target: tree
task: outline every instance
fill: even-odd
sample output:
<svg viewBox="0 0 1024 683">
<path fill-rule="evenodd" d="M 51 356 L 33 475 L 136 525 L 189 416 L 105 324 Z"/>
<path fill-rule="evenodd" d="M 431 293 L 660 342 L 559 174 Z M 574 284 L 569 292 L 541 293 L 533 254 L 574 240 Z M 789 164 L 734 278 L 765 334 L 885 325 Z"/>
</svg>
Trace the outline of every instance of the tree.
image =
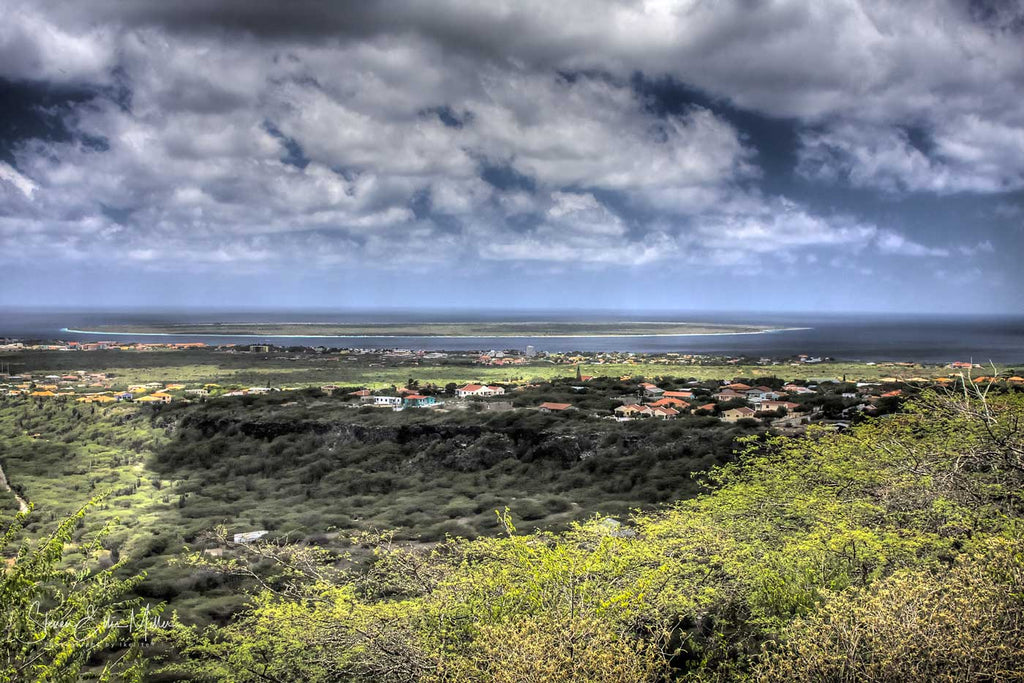
<svg viewBox="0 0 1024 683">
<path fill-rule="evenodd" d="M 142 580 L 142 575 L 119 577 L 125 560 L 102 569 L 87 561 L 80 566 L 68 568 L 61 565 L 65 547 L 71 540 L 74 532 L 82 523 L 93 501 L 61 521 L 48 536 L 36 542 L 23 536 L 25 522 L 32 511 L 17 514 L 0 539 L 0 553 L 7 554 L 17 546 L 15 557 L 0 575 L 0 631 L 5 635 L 0 641 L 0 681 L 76 682 L 93 659 L 104 661 L 97 675 L 102 680 L 138 681 L 142 679 L 144 661 L 141 656 L 141 643 L 152 633 L 161 609 L 141 605 L 139 600 L 123 600 L 123 596 Z M 94 557 L 102 551 L 102 533 L 79 549 Z"/>
</svg>

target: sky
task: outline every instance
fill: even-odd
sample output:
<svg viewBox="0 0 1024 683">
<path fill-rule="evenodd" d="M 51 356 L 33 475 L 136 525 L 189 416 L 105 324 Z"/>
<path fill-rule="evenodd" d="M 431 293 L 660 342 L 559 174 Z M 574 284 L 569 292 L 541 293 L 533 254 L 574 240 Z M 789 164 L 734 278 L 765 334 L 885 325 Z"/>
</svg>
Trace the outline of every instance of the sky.
<svg viewBox="0 0 1024 683">
<path fill-rule="evenodd" d="M 358 1 L 182 0 L 175 2 L 0 0 L 0 306 L 135 307 L 234 307 L 843 311 L 1020 313 L 1024 304 L 1024 8 L 1020 1 L 726 0 L 431 0 Z"/>
</svg>

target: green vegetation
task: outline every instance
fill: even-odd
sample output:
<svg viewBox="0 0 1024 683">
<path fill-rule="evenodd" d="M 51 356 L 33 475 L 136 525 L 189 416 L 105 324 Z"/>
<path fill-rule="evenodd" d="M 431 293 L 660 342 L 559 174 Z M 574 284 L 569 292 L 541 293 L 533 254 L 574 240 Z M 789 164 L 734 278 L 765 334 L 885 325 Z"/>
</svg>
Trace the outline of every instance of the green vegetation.
<svg viewBox="0 0 1024 683">
<path fill-rule="evenodd" d="M 618 422 L 606 418 L 616 397 L 636 390 L 636 380 L 564 378 L 454 411 L 362 408 L 346 388 L 330 395 L 314 389 L 186 403 L 93 405 L 16 396 L 0 398 L 0 462 L 16 492 L 36 506 L 30 517 L 19 516 L 13 495 L 0 493 L 0 517 L 23 528 L 27 544 L 3 577 L 12 607 L 3 618 L 31 632 L 35 600 L 50 608 L 66 602 L 120 612 L 124 605 L 166 604 L 176 623 L 147 654 L 167 657 L 150 668 L 149 677 L 239 681 L 274 680 L 736 680 L 1004 680 L 1024 677 L 1024 393 L 1010 383 L 953 394 L 918 393 L 903 408 L 896 397 L 875 404 L 897 413 L 856 422 L 845 434 L 814 430 L 803 439 L 770 436 L 756 419 L 729 425 L 708 417 Z M 122 661 L 127 676 L 140 672 L 130 655 L 100 631 L 70 658 L 70 678 Z M 838 386 L 799 400 L 831 414 L 846 407 Z M 578 409 L 561 415 L 510 409 L 536 406 L 542 401 L 573 403 Z M 395 374 L 397 386 L 418 378 L 404 364 L 374 370 Z M 36 639 L 36 663 L 57 662 L 47 638 Z M 235 543 L 233 533 L 267 530 L 259 543 Z M 750 383 L 780 383 L 760 368 L 750 373 Z M 718 383 L 691 385 L 702 400 Z M 668 379 L 663 388 L 682 388 L 688 379 Z M 99 494 L 85 521 L 79 508 Z M 177 353 L 153 353 L 130 358 L 176 357 Z"/>
<path fill-rule="evenodd" d="M 1018 680 L 1024 677 L 1024 499 L 1024 397 L 1019 394 L 987 398 L 925 396 L 903 413 L 869 422 L 847 433 L 751 441 L 740 461 L 715 470 L 708 482 L 713 490 L 664 512 L 635 515 L 628 527 L 597 518 L 560 535 L 543 531 L 522 535 L 504 515 L 504 538 L 452 539 L 430 547 L 401 547 L 387 535 L 352 539 L 373 549 L 376 560 L 368 569 L 347 569 L 334 558 L 290 546 L 243 547 L 223 568 L 232 573 L 248 567 L 264 584 L 248 610 L 226 627 L 206 630 L 179 625 L 169 635 L 187 659 L 180 668 L 202 680 L 393 680 L 397 681 L 648 680 L 679 676 L 699 680 Z"/>
<path fill-rule="evenodd" d="M 160 610 L 141 605 L 140 600 L 126 600 L 122 597 L 143 577 L 135 576 L 119 577 L 120 563 L 103 562 L 102 534 L 91 543 L 77 549 L 83 560 L 62 564 L 76 528 L 82 526 L 86 507 L 59 522 L 35 544 L 21 537 L 27 513 L 17 514 L 0 537 L 0 553 L 14 552 L 14 556 L 0 575 L 0 661 L 0 681 L 71 682 L 81 680 L 87 673 L 89 678 L 103 680 L 138 681 L 143 674 L 140 644 L 157 630 Z M 96 655 L 104 655 L 105 663 L 94 662 Z"/>
<path fill-rule="evenodd" d="M 391 323 L 252 323 L 188 323 L 133 325 L 102 325 L 91 331 L 105 333 L 216 335 L 299 336 L 351 336 L 446 337 L 609 336 L 679 335 L 743 333 L 766 331 L 773 328 L 755 325 L 733 325 L 679 322 L 513 322 Z"/>
<path fill-rule="evenodd" d="M 573 377 L 577 366 L 568 362 L 535 361 L 527 364 L 506 366 L 480 366 L 463 355 L 445 359 L 424 360 L 414 357 L 386 357 L 381 354 L 322 354 L 300 349 L 267 353 L 239 353 L 201 349 L 131 352 L 113 350 L 81 352 L 24 351 L 0 354 L 0 360 L 11 365 L 12 371 L 61 372 L 80 370 L 108 372 L 121 385 L 153 381 L 199 383 L 210 382 L 251 386 L 320 386 L 327 384 L 371 387 L 403 386 L 413 376 L 421 385 L 478 382 L 494 383 L 540 381 Z M 627 362 L 589 363 L 584 357 L 579 360 L 583 374 L 616 378 L 623 376 L 653 379 L 665 376 L 690 377 L 701 380 L 771 375 L 784 380 L 827 378 L 871 381 L 891 376 L 932 378 L 949 376 L 950 369 L 939 366 L 898 367 L 839 362 L 768 366 L 710 363 L 704 364 L 641 357 Z"/>
<path fill-rule="evenodd" d="M 345 548 L 344 534 L 388 528 L 402 541 L 435 542 L 448 535 L 491 535 L 501 530 L 492 511 L 508 506 L 518 511 L 524 529 L 563 529 L 598 512 L 619 515 L 697 494 L 693 473 L 731 460 L 736 438 L 758 430 L 757 424 L 725 425 L 711 418 L 621 423 L 587 416 L 583 410 L 571 415 L 546 415 L 533 411 L 394 412 L 359 407 L 342 392 L 332 398 L 314 390 L 149 407 L 123 403 L 104 406 L 10 397 L 0 400 L 0 462 L 16 492 L 38 507 L 27 528 L 36 535 L 96 494 L 107 494 L 90 515 L 90 526 L 75 531 L 74 543 L 89 541 L 91 527 L 110 525 L 102 544 L 108 559 L 131 558 L 131 568 L 149 574 L 134 592 L 151 601 L 167 601 L 190 621 L 222 621 L 241 606 L 245 596 L 220 576 L 195 574 L 170 562 L 187 544 L 203 546 L 203 537 L 221 525 L 236 533 L 266 528 L 272 539 L 310 541 L 337 551 Z M 567 385 L 538 389 L 535 398 L 515 397 L 532 404 L 573 393 Z M 590 393 L 573 399 L 608 412 L 608 399 Z M 5 495 L 6 515 L 15 512 L 13 496 Z M 82 559 L 72 544 L 69 559 Z"/>
</svg>

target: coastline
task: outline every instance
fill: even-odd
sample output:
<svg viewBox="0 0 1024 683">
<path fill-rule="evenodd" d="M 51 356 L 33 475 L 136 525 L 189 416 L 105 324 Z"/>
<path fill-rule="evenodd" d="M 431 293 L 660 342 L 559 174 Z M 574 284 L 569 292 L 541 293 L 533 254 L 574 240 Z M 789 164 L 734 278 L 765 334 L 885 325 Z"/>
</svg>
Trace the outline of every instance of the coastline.
<svg viewBox="0 0 1024 683">
<path fill-rule="evenodd" d="M 414 334 L 392 335 L 329 335 L 307 334 L 302 335 L 256 334 L 187 333 L 149 332 L 120 332 L 79 330 L 64 327 L 61 332 L 102 336 L 184 337 L 248 338 L 257 339 L 301 339 L 305 338 L 326 339 L 526 339 L 540 338 L 561 339 L 588 338 L 632 338 L 730 336 L 771 334 L 780 332 L 809 330 L 814 328 L 806 327 L 787 327 L 753 331 L 731 332 L 666 333 L 642 334 L 581 334 L 577 335 L 541 334 L 446 335 Z"/>
</svg>

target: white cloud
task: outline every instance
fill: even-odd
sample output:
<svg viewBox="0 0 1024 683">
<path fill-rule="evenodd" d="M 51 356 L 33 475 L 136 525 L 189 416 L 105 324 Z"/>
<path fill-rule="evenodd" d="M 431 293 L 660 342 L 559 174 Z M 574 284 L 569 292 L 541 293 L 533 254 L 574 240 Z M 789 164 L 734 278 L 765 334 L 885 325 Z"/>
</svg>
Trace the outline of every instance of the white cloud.
<svg viewBox="0 0 1024 683">
<path fill-rule="evenodd" d="M 31 199 L 37 188 L 36 184 L 21 174 L 8 164 L 4 162 L 0 162 L 0 183 L 8 183 L 20 192 L 27 198 Z"/>
<path fill-rule="evenodd" d="M 916 257 L 929 256 L 944 257 L 949 255 L 949 251 L 944 248 L 929 247 L 913 241 L 899 234 L 889 231 L 884 231 L 877 237 L 877 244 L 880 251 L 885 254 Z"/>
<path fill-rule="evenodd" d="M 101 93 L 66 122 L 77 138 L 63 142 L 33 141 L 16 150 L 17 168 L 0 164 L 5 212 L 0 229 L 9 254 L 40 253 L 49 238 L 52 251 L 73 259 L 112 255 L 158 267 L 161 252 L 198 267 L 246 268 L 289 260 L 325 268 L 352 261 L 376 265 L 449 262 L 461 258 L 641 265 L 661 262 L 746 265 L 827 250 L 935 257 L 951 253 L 849 216 L 825 215 L 750 188 L 761 178 L 755 151 L 732 122 L 704 106 L 679 107 L 666 116 L 630 82 L 635 74 L 672 78 L 736 105 L 811 125 L 801 138 L 800 171 L 809 177 L 892 191 L 993 192 L 1024 187 L 1024 121 L 1015 84 L 1024 76 L 1021 41 L 1007 31 L 1006 17 L 974 21 L 955 5 L 935 0 L 923 8 L 864 1 L 743 3 L 590 1 L 465 3 L 460 0 L 359 7 L 224 0 L 131 6 L 106 0 L 48 6 L 13 0 L 0 34 L 0 74 L 8 78 L 124 85 L 131 98 L 116 102 Z M 84 138 L 106 140 L 109 150 L 82 143 Z"/>
</svg>

